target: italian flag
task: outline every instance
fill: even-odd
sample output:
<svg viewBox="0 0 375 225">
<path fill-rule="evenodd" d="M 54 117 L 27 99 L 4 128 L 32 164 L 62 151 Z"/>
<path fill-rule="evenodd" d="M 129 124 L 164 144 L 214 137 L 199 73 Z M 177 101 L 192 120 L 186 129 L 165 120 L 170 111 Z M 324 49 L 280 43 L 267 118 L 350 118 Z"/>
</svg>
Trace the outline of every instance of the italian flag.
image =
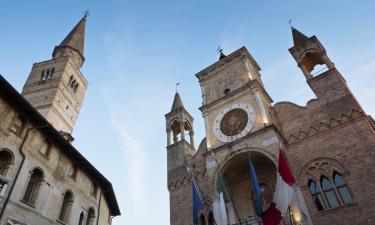
<svg viewBox="0 0 375 225">
<path fill-rule="evenodd" d="M 287 211 L 292 199 L 293 191 L 293 185 L 295 184 L 295 180 L 286 160 L 285 156 L 281 150 L 279 152 L 279 161 L 277 177 L 276 189 L 274 195 L 273 200 L 269 208 L 263 213 L 262 218 L 263 225 L 276 225 L 280 223 Z"/>
</svg>

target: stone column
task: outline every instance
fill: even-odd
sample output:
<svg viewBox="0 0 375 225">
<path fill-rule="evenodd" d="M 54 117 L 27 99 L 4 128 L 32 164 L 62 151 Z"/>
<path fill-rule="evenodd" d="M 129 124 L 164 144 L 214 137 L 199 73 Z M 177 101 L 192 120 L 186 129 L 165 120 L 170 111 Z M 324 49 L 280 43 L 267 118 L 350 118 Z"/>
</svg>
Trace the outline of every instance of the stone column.
<svg viewBox="0 0 375 225">
<path fill-rule="evenodd" d="M 194 148 L 194 133 L 191 129 L 189 132 L 190 141 L 190 145 Z"/>
<path fill-rule="evenodd" d="M 327 55 L 322 55 L 321 57 L 323 62 L 326 64 L 329 69 L 331 69 L 335 68 L 334 63 L 332 63 L 332 62 Z"/>
<path fill-rule="evenodd" d="M 181 140 L 185 140 L 185 133 L 184 122 L 182 122 L 184 121 L 180 122 L 180 126 Z"/>
<path fill-rule="evenodd" d="M 265 110 L 265 108 L 262 100 L 258 90 L 255 90 L 253 94 L 254 96 L 258 107 L 264 124 L 268 124 L 270 121 Z"/>
<path fill-rule="evenodd" d="M 300 65 L 300 67 L 304 75 L 307 80 L 312 78 L 312 76 L 309 71 L 308 72 L 305 66 L 306 65 L 301 64 L 303 65 Z"/>
</svg>

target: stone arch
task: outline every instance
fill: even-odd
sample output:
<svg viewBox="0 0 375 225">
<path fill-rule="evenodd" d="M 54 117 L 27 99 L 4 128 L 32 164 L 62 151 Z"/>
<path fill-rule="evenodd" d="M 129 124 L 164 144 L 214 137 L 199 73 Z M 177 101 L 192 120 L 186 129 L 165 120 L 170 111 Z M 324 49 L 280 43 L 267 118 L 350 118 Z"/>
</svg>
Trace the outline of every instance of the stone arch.
<svg viewBox="0 0 375 225">
<path fill-rule="evenodd" d="M 8 149 L 4 149 L 6 148 L 0 150 L 0 176 L 4 176 L 5 177 L 10 168 L 13 163 L 14 165 L 14 156 L 13 152 Z"/>
<path fill-rule="evenodd" d="M 231 199 L 238 211 L 240 219 L 246 220 L 255 216 L 254 200 L 254 196 L 252 196 L 252 190 L 249 171 L 249 153 L 260 184 L 261 183 L 267 185 L 267 191 L 270 192 L 264 195 L 268 197 L 264 208 L 268 208 L 269 204 L 271 203 L 277 176 L 277 164 L 275 163 L 276 159 L 264 150 L 256 148 L 243 148 L 235 151 L 224 159 L 220 167 L 222 176 L 225 183 L 226 189 L 229 193 Z M 217 189 L 218 180 L 218 176 L 216 175 L 213 180 L 215 189 Z"/>
</svg>

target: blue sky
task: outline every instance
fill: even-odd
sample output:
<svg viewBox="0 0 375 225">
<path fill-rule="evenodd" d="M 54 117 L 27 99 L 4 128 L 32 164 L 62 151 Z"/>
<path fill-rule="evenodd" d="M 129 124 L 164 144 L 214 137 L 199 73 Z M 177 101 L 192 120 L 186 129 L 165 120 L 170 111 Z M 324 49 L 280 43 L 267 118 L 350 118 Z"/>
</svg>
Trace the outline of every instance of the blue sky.
<svg viewBox="0 0 375 225">
<path fill-rule="evenodd" d="M 197 1 L 76 1 L 65 1 L 0 1 L 0 73 L 20 91 L 30 71 L 32 63 L 50 59 L 54 46 L 60 43 L 82 16 L 83 11 L 89 8 L 91 15 L 87 20 L 85 54 L 86 60 L 82 70 L 89 83 L 85 101 L 73 134 L 76 139 L 74 145 L 113 183 L 123 215 L 114 219 L 113 225 L 164 225 L 169 224 L 169 201 L 166 177 L 166 142 L 164 114 L 170 110 L 175 90 L 175 82 L 181 82 L 180 90 L 185 106 L 194 117 L 196 146 L 204 136 L 204 126 L 199 108 L 201 104 L 201 93 L 195 73 L 215 62 L 218 57 L 216 50 L 220 44 L 227 54 L 245 45 L 261 67 L 261 72 L 266 88 L 274 101 L 292 101 L 301 105 L 314 96 L 288 50 L 293 45 L 288 20 L 292 19 L 293 25 L 308 36 L 316 35 L 327 49 L 328 55 L 345 78 L 349 86 L 368 114 L 375 115 L 375 76 L 375 4 L 371 1 L 319 1 L 252 1 Z"/>
</svg>

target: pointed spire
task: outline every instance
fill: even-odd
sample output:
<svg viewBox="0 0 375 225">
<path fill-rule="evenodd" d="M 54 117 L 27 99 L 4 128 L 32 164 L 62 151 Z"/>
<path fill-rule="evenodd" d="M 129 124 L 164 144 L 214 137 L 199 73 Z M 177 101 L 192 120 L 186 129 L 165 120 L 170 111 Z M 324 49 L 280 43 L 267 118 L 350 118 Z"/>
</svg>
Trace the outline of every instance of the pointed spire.
<svg viewBox="0 0 375 225">
<path fill-rule="evenodd" d="M 299 46 L 304 44 L 308 39 L 308 37 L 306 36 L 298 30 L 292 26 L 291 25 L 293 39 L 294 45 L 295 46 Z"/>
<path fill-rule="evenodd" d="M 65 49 L 71 49 L 75 51 L 79 54 L 82 59 L 83 62 L 84 58 L 84 44 L 85 34 L 86 20 L 88 15 L 86 12 L 83 17 L 70 32 L 61 43 L 57 46 L 55 48 L 53 52 L 53 56 L 56 57 L 56 53 L 65 51 Z"/>
<path fill-rule="evenodd" d="M 172 111 L 178 108 L 183 107 L 184 107 L 180 96 L 178 92 L 176 92 L 173 103 L 171 110 Z"/>
</svg>

